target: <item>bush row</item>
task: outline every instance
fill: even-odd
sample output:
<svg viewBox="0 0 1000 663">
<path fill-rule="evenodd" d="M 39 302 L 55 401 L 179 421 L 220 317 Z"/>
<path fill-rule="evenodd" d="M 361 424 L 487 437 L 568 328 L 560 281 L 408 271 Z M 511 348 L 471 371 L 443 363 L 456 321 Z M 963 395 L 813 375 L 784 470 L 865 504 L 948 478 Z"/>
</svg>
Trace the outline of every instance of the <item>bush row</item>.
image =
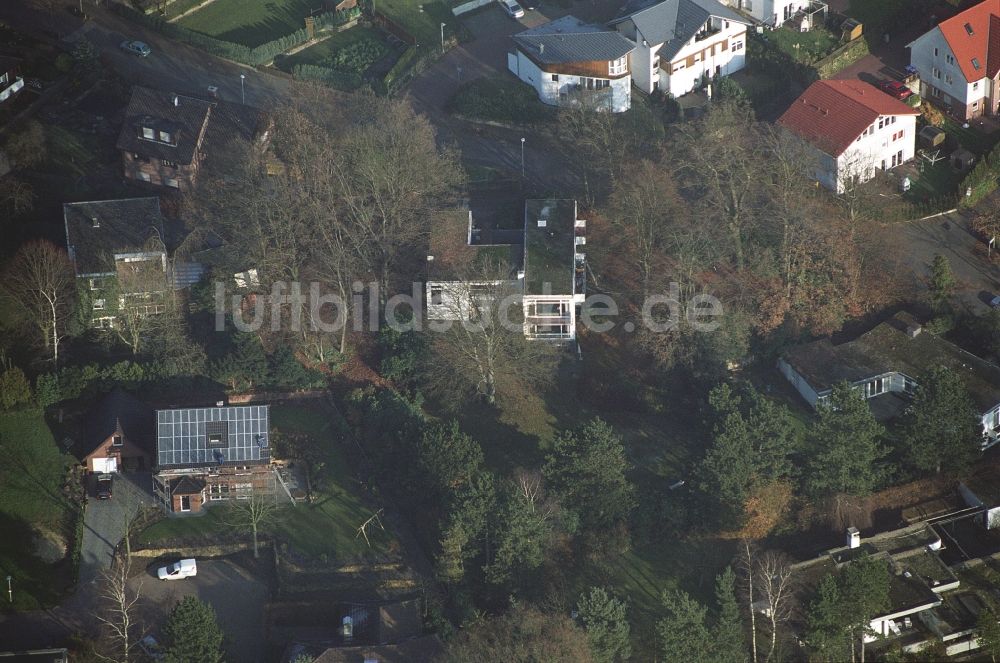
<svg viewBox="0 0 1000 663">
<path fill-rule="evenodd" d="M 362 84 L 362 79 L 360 75 L 354 72 L 348 72 L 311 64 L 299 64 L 294 66 L 291 72 L 296 79 L 304 80 L 319 81 L 337 89 L 349 91 L 359 88 Z"/>
<path fill-rule="evenodd" d="M 214 38 L 169 22 L 162 16 L 144 14 L 122 4 L 112 4 L 111 8 L 121 15 L 158 32 L 170 38 L 204 50 L 210 54 L 254 66 L 270 63 L 275 56 L 308 41 L 308 34 L 305 28 L 253 48 L 243 45 Z M 327 12 L 315 17 L 315 25 L 317 30 L 329 29 L 341 25 L 357 18 L 361 10 L 356 7 L 351 9 L 334 12 Z"/>
</svg>

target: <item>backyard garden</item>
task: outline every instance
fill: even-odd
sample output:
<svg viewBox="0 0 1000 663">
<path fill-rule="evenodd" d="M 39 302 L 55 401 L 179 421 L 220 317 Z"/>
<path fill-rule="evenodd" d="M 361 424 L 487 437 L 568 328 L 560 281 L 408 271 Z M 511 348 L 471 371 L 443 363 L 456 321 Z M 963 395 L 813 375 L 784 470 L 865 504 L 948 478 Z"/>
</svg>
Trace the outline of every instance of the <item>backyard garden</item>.
<svg viewBox="0 0 1000 663">
<path fill-rule="evenodd" d="M 243 0 L 214 0 L 177 21 L 180 26 L 221 40 L 245 45 L 252 48 L 285 36 L 303 28 L 305 18 L 324 11 L 321 0 L 275 0 L 268 2 L 248 3 Z"/>
</svg>

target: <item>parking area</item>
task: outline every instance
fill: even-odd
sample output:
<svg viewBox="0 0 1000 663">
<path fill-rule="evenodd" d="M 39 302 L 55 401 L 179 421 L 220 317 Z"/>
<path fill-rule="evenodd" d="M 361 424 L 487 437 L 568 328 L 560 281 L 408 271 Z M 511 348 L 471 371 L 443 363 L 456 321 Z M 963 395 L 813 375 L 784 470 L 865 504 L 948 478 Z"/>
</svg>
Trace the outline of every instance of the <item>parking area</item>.
<svg viewBox="0 0 1000 663">
<path fill-rule="evenodd" d="M 161 581 L 156 578 L 156 570 L 161 564 L 154 564 L 130 581 L 132 588 L 139 590 L 142 620 L 146 625 L 162 625 L 177 602 L 187 596 L 194 596 L 210 605 L 215 610 L 219 624 L 227 637 L 225 645 L 228 654 L 227 661 L 257 662 L 263 659 L 266 636 L 264 629 L 264 610 L 269 597 L 268 588 L 243 569 L 227 560 L 198 560 L 198 576 L 181 580 Z"/>
<path fill-rule="evenodd" d="M 114 474 L 113 493 L 111 499 L 99 500 L 94 497 L 93 486 L 88 486 L 88 502 L 84 519 L 84 530 L 81 547 L 79 582 L 83 586 L 98 579 L 103 570 L 110 565 L 114 548 L 123 538 L 127 524 L 134 516 L 141 504 L 153 505 L 151 475 L 147 472 Z"/>
</svg>

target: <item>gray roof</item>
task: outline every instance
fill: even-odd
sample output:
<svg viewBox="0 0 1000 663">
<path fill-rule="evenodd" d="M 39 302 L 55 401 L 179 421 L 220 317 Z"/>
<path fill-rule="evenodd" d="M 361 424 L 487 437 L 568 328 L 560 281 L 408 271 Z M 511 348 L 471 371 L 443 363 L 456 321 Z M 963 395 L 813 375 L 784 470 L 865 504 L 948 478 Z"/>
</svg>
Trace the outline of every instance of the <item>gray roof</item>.
<svg viewBox="0 0 1000 663">
<path fill-rule="evenodd" d="M 157 465 L 162 468 L 265 463 L 270 461 L 269 432 L 269 405 L 252 405 L 164 410 L 157 410 Z M 220 444 L 209 444 L 209 434 L 219 434 L 222 439 Z"/>
<path fill-rule="evenodd" d="M 572 16 L 566 16 L 514 35 L 513 39 L 520 49 L 539 62 L 552 64 L 560 63 L 615 60 L 623 57 L 635 49 L 635 44 L 616 31 L 598 25 L 588 24 Z"/>
<path fill-rule="evenodd" d="M 73 261 L 78 276 L 105 274 L 116 273 L 114 254 L 133 253 L 144 251 L 166 251 L 160 240 L 164 231 L 164 221 L 157 196 L 117 200 L 64 203 L 64 220 L 68 252 Z"/>
<path fill-rule="evenodd" d="M 648 0 L 637 0 L 626 5 L 617 19 L 612 21 L 612 25 L 629 20 L 633 22 L 642 38 L 651 44 L 664 44 L 658 53 L 661 57 L 669 59 L 676 55 L 701 29 L 704 24 L 713 16 L 734 22 L 749 24 L 750 20 L 716 0 L 663 0 L 659 2 Z"/>
<path fill-rule="evenodd" d="M 124 123 L 117 143 L 118 149 L 139 154 L 143 156 L 169 160 L 182 165 L 190 165 L 195 159 L 213 104 L 196 98 L 135 86 L 125 113 Z M 176 138 L 176 145 L 142 138 L 142 127 L 166 131 Z"/>
</svg>

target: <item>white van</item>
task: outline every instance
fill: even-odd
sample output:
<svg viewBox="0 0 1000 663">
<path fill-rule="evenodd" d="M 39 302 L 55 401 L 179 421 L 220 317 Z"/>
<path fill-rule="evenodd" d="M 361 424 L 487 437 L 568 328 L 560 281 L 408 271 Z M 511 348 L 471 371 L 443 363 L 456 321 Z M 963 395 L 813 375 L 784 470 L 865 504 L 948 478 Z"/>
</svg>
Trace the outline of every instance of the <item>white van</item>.
<svg viewBox="0 0 1000 663">
<path fill-rule="evenodd" d="M 157 575 L 160 580 L 173 580 L 196 576 L 197 570 L 195 559 L 183 559 L 171 565 L 162 567 L 158 570 Z"/>
</svg>

